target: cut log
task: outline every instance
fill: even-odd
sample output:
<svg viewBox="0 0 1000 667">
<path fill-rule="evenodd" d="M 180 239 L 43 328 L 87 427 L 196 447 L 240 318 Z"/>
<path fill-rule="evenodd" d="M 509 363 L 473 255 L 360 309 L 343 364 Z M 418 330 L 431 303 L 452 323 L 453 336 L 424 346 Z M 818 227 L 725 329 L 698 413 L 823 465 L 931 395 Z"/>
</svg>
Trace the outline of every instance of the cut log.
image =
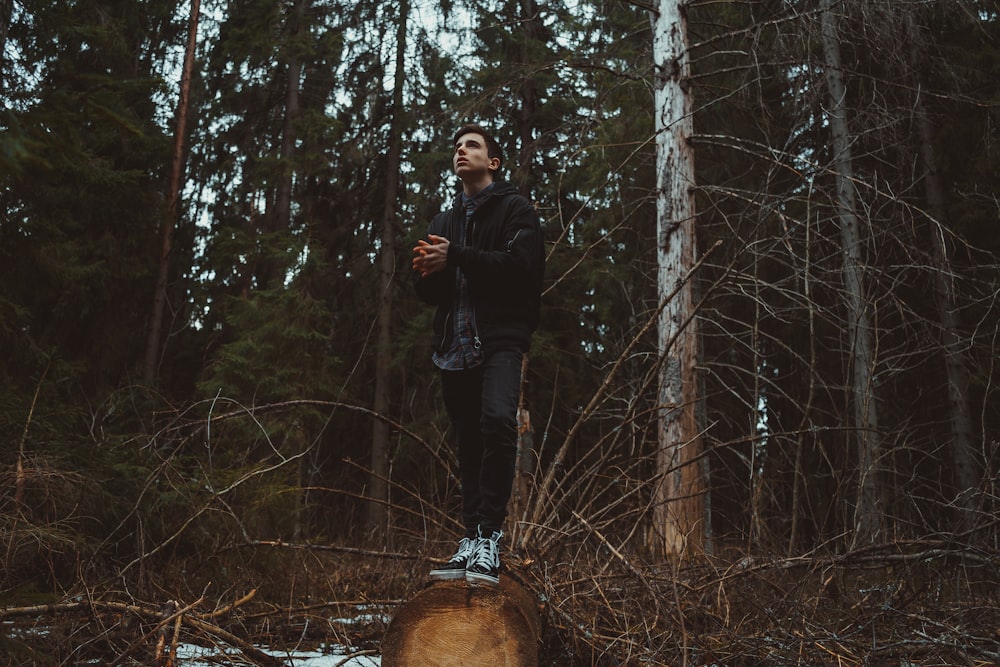
<svg viewBox="0 0 1000 667">
<path fill-rule="evenodd" d="M 537 667 L 541 622 L 536 600 L 526 589 L 509 576 L 501 576 L 500 586 L 494 587 L 469 585 L 465 581 L 436 583 L 424 589 L 399 608 L 388 628 L 382 644 L 382 667 Z"/>
</svg>

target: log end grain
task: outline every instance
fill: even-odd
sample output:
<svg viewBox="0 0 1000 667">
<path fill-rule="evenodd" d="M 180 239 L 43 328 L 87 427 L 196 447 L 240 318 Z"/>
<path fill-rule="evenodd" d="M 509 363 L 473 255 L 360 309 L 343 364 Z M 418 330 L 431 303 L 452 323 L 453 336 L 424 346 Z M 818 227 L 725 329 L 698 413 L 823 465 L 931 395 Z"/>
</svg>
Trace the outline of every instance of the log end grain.
<svg viewBox="0 0 1000 667">
<path fill-rule="evenodd" d="M 535 598 L 511 577 L 502 577 L 499 587 L 469 585 L 464 581 L 435 583 L 422 590 L 399 608 L 388 628 L 382 644 L 382 667 L 455 667 L 473 665 L 480 667 L 537 667 L 541 622 Z"/>
</svg>

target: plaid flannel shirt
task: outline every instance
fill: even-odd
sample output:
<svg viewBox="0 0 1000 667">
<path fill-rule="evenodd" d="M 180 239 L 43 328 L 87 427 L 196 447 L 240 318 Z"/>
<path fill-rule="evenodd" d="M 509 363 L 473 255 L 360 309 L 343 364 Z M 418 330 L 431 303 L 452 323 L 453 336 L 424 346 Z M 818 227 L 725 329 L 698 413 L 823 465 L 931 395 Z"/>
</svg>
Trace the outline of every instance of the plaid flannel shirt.
<svg viewBox="0 0 1000 667">
<path fill-rule="evenodd" d="M 432 358 L 435 365 L 442 370 L 463 370 L 475 367 L 483 363 L 483 354 L 480 341 L 477 334 L 475 320 L 475 310 L 469 293 L 467 281 L 461 269 L 456 269 L 456 300 L 453 311 L 453 328 L 454 333 L 451 345 L 447 352 L 434 354 Z M 466 244 L 469 230 L 469 223 L 474 212 L 489 197 L 493 187 L 492 183 L 478 193 L 470 197 L 463 192 L 461 196 L 465 211 L 465 224 L 460 230 L 460 239 L 448 239 L 450 243 Z"/>
</svg>

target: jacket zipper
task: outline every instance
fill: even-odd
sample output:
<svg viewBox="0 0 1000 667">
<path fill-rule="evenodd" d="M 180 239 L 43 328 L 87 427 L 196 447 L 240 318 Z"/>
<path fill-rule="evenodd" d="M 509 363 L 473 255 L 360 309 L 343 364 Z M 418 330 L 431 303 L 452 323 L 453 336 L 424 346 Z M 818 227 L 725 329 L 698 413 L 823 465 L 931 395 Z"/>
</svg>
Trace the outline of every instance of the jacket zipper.
<svg viewBox="0 0 1000 667">
<path fill-rule="evenodd" d="M 478 326 L 476 312 L 476 305 L 473 299 L 470 290 L 469 299 L 472 311 L 471 314 L 471 325 L 473 336 L 473 343 L 474 349 L 478 351 L 482 348 L 482 343 L 478 333 Z M 465 242 L 472 248 L 475 236 L 476 220 L 474 212 L 469 221 L 468 237 Z"/>
<path fill-rule="evenodd" d="M 476 307 L 472 300 L 470 294 L 470 302 L 472 306 L 471 321 L 471 325 L 473 336 L 473 348 L 478 351 L 482 348 L 482 343 L 478 333 L 478 327 L 476 313 Z"/>
<path fill-rule="evenodd" d="M 517 238 L 520 234 L 522 230 L 518 230 L 515 235 L 511 240 L 507 242 L 506 249 L 507 253 L 511 253 L 513 245 L 516 241 Z"/>
</svg>

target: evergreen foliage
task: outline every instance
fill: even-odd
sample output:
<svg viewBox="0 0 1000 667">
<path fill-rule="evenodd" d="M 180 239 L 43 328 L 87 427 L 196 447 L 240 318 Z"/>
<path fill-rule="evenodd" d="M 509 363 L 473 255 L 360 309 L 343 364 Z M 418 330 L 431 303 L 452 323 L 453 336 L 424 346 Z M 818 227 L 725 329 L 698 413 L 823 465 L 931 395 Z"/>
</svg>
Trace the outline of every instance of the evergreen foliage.
<svg viewBox="0 0 1000 667">
<path fill-rule="evenodd" d="M 526 394 L 544 475 L 565 443 L 554 490 L 536 504 L 549 529 L 537 541 L 547 556 L 594 528 L 644 555 L 656 434 L 656 336 L 641 333 L 656 310 L 655 151 L 650 21 L 642 2 L 420 3 L 409 24 L 399 193 L 390 411 L 372 416 L 379 251 L 392 94 L 395 15 L 378 2 L 206 2 L 197 53 L 182 197 L 168 288 L 169 320 L 158 388 L 137 386 L 164 215 L 164 194 L 186 8 L 160 0 L 19 2 L 4 19 L 0 123 L 0 462 L 13 484 L 0 493 L 0 511 L 17 545 L 25 522 L 46 532 L 35 544 L 52 568 L 21 552 L 0 583 L 0 598 L 26 579 L 54 590 L 79 560 L 102 574 L 120 568 L 139 579 L 139 556 L 208 553 L 257 539 L 361 540 L 372 418 L 392 423 L 389 522 L 403 535 L 448 534 L 457 480 L 429 352 L 430 316 L 409 291 L 408 249 L 456 193 L 449 165 L 452 131 L 467 120 L 495 126 L 506 152 L 505 175 L 531 195 L 542 217 L 548 255 L 542 324 L 530 355 Z M 699 370 L 714 534 L 718 544 L 790 553 L 849 544 L 858 474 L 850 396 L 851 361 L 823 58 L 814 3 L 764 2 L 690 5 L 699 242 L 708 259 L 695 276 L 702 355 Z M 877 463 L 883 515 L 892 534 L 910 537 L 951 531 L 964 493 L 978 500 L 970 539 L 996 540 L 997 417 L 997 220 L 1000 18 L 989 2 L 973 12 L 948 3 L 913 6 L 839 4 L 866 280 L 878 340 L 873 378 L 885 454 Z M 946 362 L 948 331 L 932 296 L 942 273 L 951 289 L 982 483 L 979 489 L 958 488 Z M 917 99 L 928 109 L 937 171 L 946 190 L 942 212 L 929 203 L 916 114 Z M 943 238 L 948 263 L 936 263 L 932 235 Z M 916 24 L 919 43 L 907 43 L 896 28 Z"/>
</svg>

